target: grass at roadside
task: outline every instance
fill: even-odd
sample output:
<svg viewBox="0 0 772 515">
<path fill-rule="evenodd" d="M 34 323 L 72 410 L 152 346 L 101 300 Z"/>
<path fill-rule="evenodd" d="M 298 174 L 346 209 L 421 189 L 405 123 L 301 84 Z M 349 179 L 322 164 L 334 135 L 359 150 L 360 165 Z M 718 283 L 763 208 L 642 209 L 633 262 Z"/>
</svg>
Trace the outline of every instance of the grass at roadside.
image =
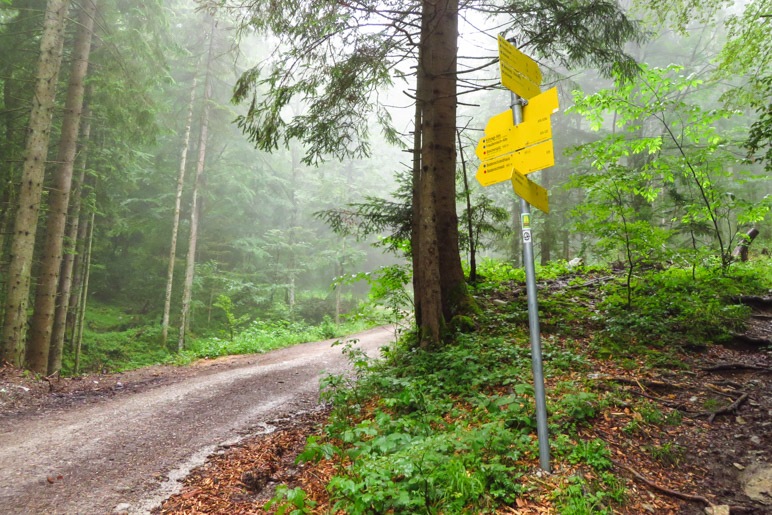
<svg viewBox="0 0 772 515">
<path fill-rule="evenodd" d="M 80 372 L 119 372 L 157 364 L 185 365 L 198 359 L 237 354 L 260 353 L 305 342 L 335 338 L 358 332 L 373 326 L 372 322 L 363 319 L 348 321 L 337 325 L 327 319 L 316 325 L 283 320 L 273 321 L 256 320 L 232 338 L 217 336 L 195 338 L 188 342 L 182 352 L 176 352 L 176 341 L 173 336 L 167 346 L 161 345 L 161 327 L 132 324 L 130 319 L 112 309 L 101 307 L 91 311 L 90 329 L 85 330 L 81 359 Z M 63 371 L 66 376 L 74 371 L 74 352 L 66 348 L 63 361 Z"/>
</svg>

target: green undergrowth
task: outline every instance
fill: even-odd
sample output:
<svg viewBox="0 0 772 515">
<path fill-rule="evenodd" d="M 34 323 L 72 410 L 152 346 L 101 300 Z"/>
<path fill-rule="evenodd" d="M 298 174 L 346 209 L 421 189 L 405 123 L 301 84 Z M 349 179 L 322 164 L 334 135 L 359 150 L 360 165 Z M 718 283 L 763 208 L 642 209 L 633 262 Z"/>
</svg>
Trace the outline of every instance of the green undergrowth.
<svg viewBox="0 0 772 515">
<path fill-rule="evenodd" d="M 349 321 L 336 325 L 329 318 L 325 318 L 321 324 L 313 325 L 285 320 L 267 321 L 254 321 L 244 330 L 232 339 L 221 337 L 200 338 L 193 341 L 182 351 L 171 356 L 168 362 L 179 365 L 187 364 L 198 359 L 230 355 L 260 353 L 301 343 L 336 338 L 367 329 L 373 325 L 361 320 Z"/>
<path fill-rule="evenodd" d="M 501 505 L 511 505 L 520 496 L 529 496 L 534 484 L 523 480 L 533 474 L 539 461 L 528 337 L 521 328 L 506 336 L 458 335 L 454 343 L 432 352 L 398 347 L 387 350 L 387 360 L 370 362 L 350 341 L 345 349 L 357 372 L 352 376 L 330 376 L 323 380 L 324 396 L 336 407 L 322 437 L 310 439 L 301 460 L 335 459 L 341 467 L 328 485 L 333 501 L 332 511 L 351 513 L 489 513 Z M 563 378 L 552 391 L 548 402 L 553 459 L 573 467 L 602 472 L 611 466 L 603 442 L 582 443 L 576 430 L 593 419 L 606 402 L 603 396 L 593 392 L 577 374 L 589 365 L 575 346 L 555 346 L 544 354 L 545 374 Z M 598 507 L 610 507 L 623 498 L 616 485 L 601 481 L 583 486 L 595 492 Z M 572 493 L 555 494 L 555 503 L 572 502 Z M 273 506 L 282 505 L 280 499 L 274 499 Z"/>
<path fill-rule="evenodd" d="M 457 334 L 452 342 L 429 352 L 414 347 L 406 339 L 384 351 L 384 359 L 372 362 L 350 341 L 344 349 L 355 369 L 354 375 L 330 376 L 323 380 L 324 396 L 335 408 L 321 435 L 310 439 L 300 461 L 330 460 L 338 466 L 328 486 L 332 501 L 329 511 L 351 513 L 485 513 L 521 502 L 545 502 L 562 514 L 599 514 L 619 511 L 626 501 L 625 481 L 615 474 L 606 442 L 582 436 L 604 410 L 626 405 L 631 417 L 622 430 L 634 434 L 646 428 L 677 426 L 682 422 L 675 410 L 664 411 L 651 404 L 622 399 L 613 388 L 599 388 L 594 364 L 599 357 L 624 367 L 669 366 L 678 359 L 670 347 L 685 349 L 715 341 L 741 326 L 747 310 L 739 305 L 736 295 L 764 293 L 771 285 L 769 269 L 756 263 L 733 266 L 728 276 L 701 270 L 693 279 L 691 270 L 651 270 L 637 278 L 632 306 L 625 303 L 624 282 L 607 269 L 577 270 L 564 267 L 541 279 L 539 296 L 544 372 L 548 384 L 547 399 L 549 431 L 554 475 L 539 479 L 533 381 L 525 296 L 516 292 L 523 285 L 515 272 L 502 263 L 482 269 L 483 280 L 473 292 L 487 310 L 477 318 L 477 333 Z M 307 513 L 314 503 L 297 489 L 280 489 L 270 504 L 279 513 Z M 671 466 L 679 462 L 681 449 L 666 442 L 650 450 L 653 457 Z M 494 304 L 487 297 L 506 300 Z"/>
<path fill-rule="evenodd" d="M 143 325 L 138 319 L 107 306 L 95 306 L 88 314 L 81 351 L 80 373 L 101 373 L 125 371 L 158 364 L 186 365 L 198 359 L 238 354 L 260 353 L 305 342 L 336 338 L 373 327 L 373 323 L 363 318 L 347 321 L 337 325 L 326 316 L 321 323 L 313 325 L 300 321 L 277 320 L 273 321 L 255 320 L 231 337 L 224 335 L 194 338 L 188 341 L 181 353 L 176 351 L 176 330 L 171 329 L 167 345 L 161 344 L 161 325 Z M 63 374 L 70 375 L 74 372 L 74 350 L 67 347 L 63 357 Z"/>
</svg>

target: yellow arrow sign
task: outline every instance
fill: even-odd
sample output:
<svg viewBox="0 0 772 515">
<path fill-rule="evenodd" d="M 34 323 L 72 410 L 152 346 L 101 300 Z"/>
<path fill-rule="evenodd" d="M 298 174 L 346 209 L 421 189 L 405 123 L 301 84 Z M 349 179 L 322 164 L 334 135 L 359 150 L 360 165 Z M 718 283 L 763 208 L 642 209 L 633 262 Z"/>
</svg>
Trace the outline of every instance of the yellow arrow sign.
<svg viewBox="0 0 772 515">
<path fill-rule="evenodd" d="M 513 172 L 511 179 L 512 184 L 515 194 L 527 201 L 531 205 L 541 210 L 546 213 L 549 213 L 548 194 L 547 190 L 516 171 Z"/>
<path fill-rule="evenodd" d="M 499 58 L 502 84 L 515 93 L 525 98 L 529 99 L 539 94 L 540 92 L 539 84 L 541 84 L 542 76 L 537 63 L 532 59 L 521 52 L 504 38 L 500 34 L 498 38 Z"/>
<path fill-rule="evenodd" d="M 476 154 L 481 161 L 498 157 L 546 140 L 552 137 L 550 117 L 558 108 L 558 99 L 556 87 L 551 89 L 531 99 L 523 109 L 523 122 L 515 127 L 511 110 L 505 111 L 490 118 L 485 128 L 485 137 L 480 140 L 476 148 Z"/>
<path fill-rule="evenodd" d="M 550 115 L 558 111 L 559 107 L 557 88 L 553 87 L 543 93 L 529 99 L 526 105 L 522 108 L 523 116 L 523 124 L 530 123 L 549 123 L 549 119 Z"/>
<path fill-rule="evenodd" d="M 514 167 L 515 153 L 510 153 L 495 159 L 488 160 L 481 163 L 476 173 L 476 177 L 482 186 L 487 186 L 508 180 L 511 178 Z"/>
<path fill-rule="evenodd" d="M 511 179 L 515 171 L 525 175 L 554 165 L 553 142 L 549 140 L 533 146 L 492 159 L 483 161 L 477 169 L 476 177 L 482 186 L 487 186 Z"/>
<path fill-rule="evenodd" d="M 551 139 L 543 142 L 526 148 L 512 154 L 518 156 L 514 162 L 514 166 L 517 171 L 524 175 L 553 166 L 554 162 L 553 143 Z"/>
<path fill-rule="evenodd" d="M 538 65 L 533 59 L 523 53 L 501 35 L 498 35 L 498 46 L 500 61 L 515 69 L 531 82 L 539 85 L 542 80 L 542 75 Z"/>
</svg>

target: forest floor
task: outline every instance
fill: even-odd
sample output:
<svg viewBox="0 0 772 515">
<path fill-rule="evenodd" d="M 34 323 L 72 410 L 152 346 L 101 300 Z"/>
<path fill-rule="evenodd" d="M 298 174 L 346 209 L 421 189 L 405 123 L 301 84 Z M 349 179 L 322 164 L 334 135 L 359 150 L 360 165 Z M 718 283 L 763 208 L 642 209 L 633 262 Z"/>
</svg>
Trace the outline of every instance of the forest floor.
<svg viewBox="0 0 772 515">
<path fill-rule="evenodd" d="M 619 513 L 716 513 L 772 513 L 772 348 L 766 343 L 772 339 L 772 308 L 768 299 L 758 299 L 746 333 L 729 344 L 710 346 L 707 350 L 685 354 L 679 357 L 688 367 L 682 370 L 639 368 L 610 359 L 594 359 L 588 377 L 598 382 L 598 388 L 621 388 L 660 407 L 675 408 L 685 414 L 680 424 L 659 427 L 643 424 L 635 431 L 624 430 L 637 422 L 628 409 L 608 408 L 582 430 L 587 439 L 601 438 L 610 448 L 616 473 L 625 479 L 628 498 Z M 318 504 L 315 513 L 324 513 L 329 507 L 325 483 L 336 470 L 331 462 L 296 464 L 295 457 L 302 451 L 307 437 L 319 433 L 329 411 L 323 405 L 298 416 L 284 418 L 272 431 L 254 435 L 220 449 L 185 478 L 180 492 L 168 498 L 154 513 L 173 514 L 214 513 L 240 514 L 269 513 L 263 507 L 279 484 L 302 487 Z M 240 366 L 251 357 L 245 356 L 199 362 L 189 367 L 152 367 L 127 373 L 45 381 L 38 381 L 7 367 L 0 370 L 0 415 L 6 417 L 33 412 L 45 413 L 67 411 L 127 392 L 157 388 L 218 369 Z M 547 492 L 541 497 L 536 493 L 499 513 L 552 513 Z M 546 490 L 551 488 L 549 476 L 534 480 Z M 46 478 L 50 484 L 61 480 L 56 476 Z"/>
<path fill-rule="evenodd" d="M 611 451 L 617 473 L 627 480 L 627 500 L 618 513 L 639 514 L 772 513 L 772 348 L 761 343 L 772 338 L 772 310 L 768 300 L 755 306 L 747 332 L 728 345 L 716 345 L 703 352 L 686 354 L 680 357 L 688 366 L 685 370 L 660 370 L 656 373 L 645 367 L 620 366 L 614 359 L 596 360 L 589 376 L 602 385 L 620 385 L 634 394 L 661 406 L 674 407 L 686 415 L 681 423 L 658 431 L 644 423 L 635 431 L 622 430 L 637 422 L 627 409 L 608 409 L 582 430 L 587 439 L 601 438 Z M 159 512 L 163 514 L 221 513 L 238 514 L 271 513 L 262 507 L 271 497 L 277 484 L 303 488 L 318 504 L 313 513 L 326 513 L 330 502 L 324 486 L 336 469 L 330 462 L 295 464 L 308 435 L 319 434 L 327 412 L 321 411 L 307 415 L 272 433 L 251 438 L 222 454 L 213 457 L 187 477 L 183 491 L 167 500 Z M 545 491 L 541 496 L 537 493 L 511 507 L 503 508 L 500 513 L 554 513 L 549 502 L 551 483 L 545 479 L 535 479 Z"/>
</svg>

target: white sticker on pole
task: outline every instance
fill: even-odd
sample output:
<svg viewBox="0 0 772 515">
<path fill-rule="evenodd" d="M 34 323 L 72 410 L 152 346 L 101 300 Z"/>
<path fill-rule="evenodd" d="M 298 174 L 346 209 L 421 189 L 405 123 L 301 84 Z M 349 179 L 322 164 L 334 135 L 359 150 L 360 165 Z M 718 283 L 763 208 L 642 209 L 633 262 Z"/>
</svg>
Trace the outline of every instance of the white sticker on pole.
<svg viewBox="0 0 772 515">
<path fill-rule="evenodd" d="M 523 241 L 525 243 L 530 243 L 531 241 L 531 233 L 530 229 L 525 229 L 522 231 Z"/>
</svg>

